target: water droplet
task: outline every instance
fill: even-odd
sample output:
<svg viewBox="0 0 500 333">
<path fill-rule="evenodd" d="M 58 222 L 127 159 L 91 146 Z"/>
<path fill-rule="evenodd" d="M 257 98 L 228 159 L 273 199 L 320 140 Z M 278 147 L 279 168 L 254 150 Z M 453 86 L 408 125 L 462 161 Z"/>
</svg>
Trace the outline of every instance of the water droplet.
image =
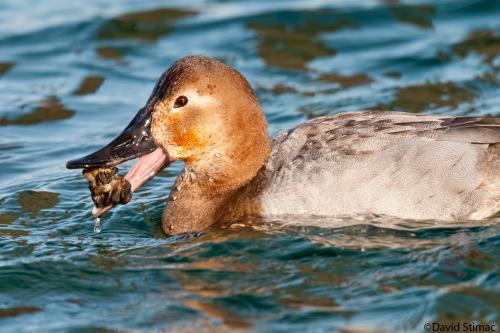
<svg viewBox="0 0 500 333">
<path fill-rule="evenodd" d="M 101 229 L 100 218 L 95 218 L 94 223 L 94 229 L 93 227 L 94 233 L 100 233 L 101 231 Z"/>
<path fill-rule="evenodd" d="M 213 183 L 214 181 L 215 180 L 211 177 L 210 176 L 208 180 L 210 181 L 209 182 Z"/>
<path fill-rule="evenodd" d="M 172 195 L 172 201 L 175 201 L 177 198 L 178 197 L 174 195 L 173 197 Z"/>
<path fill-rule="evenodd" d="M 216 152 L 215 157 L 220 157 L 223 155 L 221 153 L 217 153 Z"/>
<path fill-rule="evenodd" d="M 175 189 L 178 191 L 182 190 L 181 189 L 181 186 L 177 185 L 176 187 L 175 185 Z"/>
<path fill-rule="evenodd" d="M 173 229 L 173 225 L 169 225 L 169 229 L 172 230 Z"/>
</svg>

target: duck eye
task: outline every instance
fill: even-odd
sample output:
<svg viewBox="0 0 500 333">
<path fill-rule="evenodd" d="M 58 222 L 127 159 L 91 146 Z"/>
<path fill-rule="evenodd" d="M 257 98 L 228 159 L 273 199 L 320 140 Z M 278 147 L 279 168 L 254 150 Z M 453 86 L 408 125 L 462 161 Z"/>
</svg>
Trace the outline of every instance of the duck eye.
<svg viewBox="0 0 500 333">
<path fill-rule="evenodd" d="M 175 108 L 177 108 L 185 106 L 188 102 L 188 98 L 185 96 L 180 96 L 175 100 L 174 107 Z"/>
</svg>

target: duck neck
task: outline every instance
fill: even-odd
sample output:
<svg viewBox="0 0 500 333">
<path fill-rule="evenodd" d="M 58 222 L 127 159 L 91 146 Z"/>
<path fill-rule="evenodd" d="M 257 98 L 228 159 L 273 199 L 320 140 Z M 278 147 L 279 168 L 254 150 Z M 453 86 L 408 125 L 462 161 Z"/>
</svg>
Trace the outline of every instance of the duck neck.
<svg viewBox="0 0 500 333">
<path fill-rule="evenodd" d="M 170 235 L 203 230 L 221 219 L 224 214 L 224 204 L 230 200 L 241 188 L 252 180 L 264 164 L 270 152 L 271 145 L 266 133 L 265 139 L 260 140 L 261 145 L 251 150 L 251 155 L 247 151 L 236 154 L 226 152 L 222 153 L 214 153 L 202 160 L 187 163 L 185 169 L 177 178 L 163 213 L 162 227 L 165 234 Z"/>
<path fill-rule="evenodd" d="M 217 218 L 217 213 L 218 209 L 227 198 L 227 193 L 215 193 L 211 189 L 211 179 L 197 175 L 197 174 L 187 167 L 177 179 L 172 189 L 163 213 L 162 222 L 162 228 L 165 234 L 171 235 L 202 230 L 212 224 Z"/>
</svg>

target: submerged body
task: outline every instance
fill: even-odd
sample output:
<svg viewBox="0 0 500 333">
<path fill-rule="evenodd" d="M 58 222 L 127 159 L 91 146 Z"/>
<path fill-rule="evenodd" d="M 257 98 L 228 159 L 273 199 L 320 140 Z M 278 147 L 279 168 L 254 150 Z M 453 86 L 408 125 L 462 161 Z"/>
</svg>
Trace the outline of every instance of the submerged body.
<svg viewBox="0 0 500 333">
<path fill-rule="evenodd" d="M 208 58 L 192 56 L 178 61 L 161 76 L 149 100 L 120 136 L 99 151 L 68 163 L 68 168 L 110 167 L 129 159 L 143 155 L 125 178 L 130 182 L 132 193 L 173 160 L 183 160 L 186 168 L 177 179 L 165 207 L 162 222 L 164 233 L 171 234 L 201 230 L 216 222 L 225 223 L 246 215 L 266 216 L 287 214 L 341 216 L 360 214 L 383 214 L 404 218 L 449 220 L 482 219 L 500 211 L 500 123 L 498 118 L 425 116 L 393 112 L 353 112 L 318 118 L 279 134 L 272 140 L 268 138 L 266 121 L 254 92 L 243 76 L 228 66 Z M 94 215 L 98 217 L 112 207 L 95 209 Z"/>
</svg>

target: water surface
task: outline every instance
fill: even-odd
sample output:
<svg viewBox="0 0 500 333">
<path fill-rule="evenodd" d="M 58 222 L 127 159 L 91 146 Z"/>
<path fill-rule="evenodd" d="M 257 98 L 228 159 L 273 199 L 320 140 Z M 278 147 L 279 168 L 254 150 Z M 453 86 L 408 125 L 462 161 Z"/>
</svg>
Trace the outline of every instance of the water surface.
<svg viewBox="0 0 500 333">
<path fill-rule="evenodd" d="M 201 54 L 222 60 L 242 72 L 254 86 L 270 123 L 271 134 L 317 116 L 361 109 L 385 109 L 415 112 L 484 115 L 499 115 L 500 51 L 500 2 L 492 0 L 406 1 L 193 1 L 185 5 L 177 1 L 3 1 L 0 5 L 0 332 L 176 332 L 180 331 L 327 332 L 422 331 L 425 322 L 490 321 L 500 323 L 500 229 L 498 218 L 475 224 L 405 221 L 381 217 L 342 219 L 290 217 L 269 221 L 239 221 L 226 228 L 213 228 L 196 235 L 165 238 L 159 226 L 163 204 L 181 164 L 175 164 L 140 191 L 129 205 L 115 209 L 103 219 L 102 233 L 94 234 L 88 186 L 79 172 L 64 169 L 65 161 L 95 150 L 115 136 L 145 102 L 157 78 L 174 60 L 189 54 Z"/>
</svg>

